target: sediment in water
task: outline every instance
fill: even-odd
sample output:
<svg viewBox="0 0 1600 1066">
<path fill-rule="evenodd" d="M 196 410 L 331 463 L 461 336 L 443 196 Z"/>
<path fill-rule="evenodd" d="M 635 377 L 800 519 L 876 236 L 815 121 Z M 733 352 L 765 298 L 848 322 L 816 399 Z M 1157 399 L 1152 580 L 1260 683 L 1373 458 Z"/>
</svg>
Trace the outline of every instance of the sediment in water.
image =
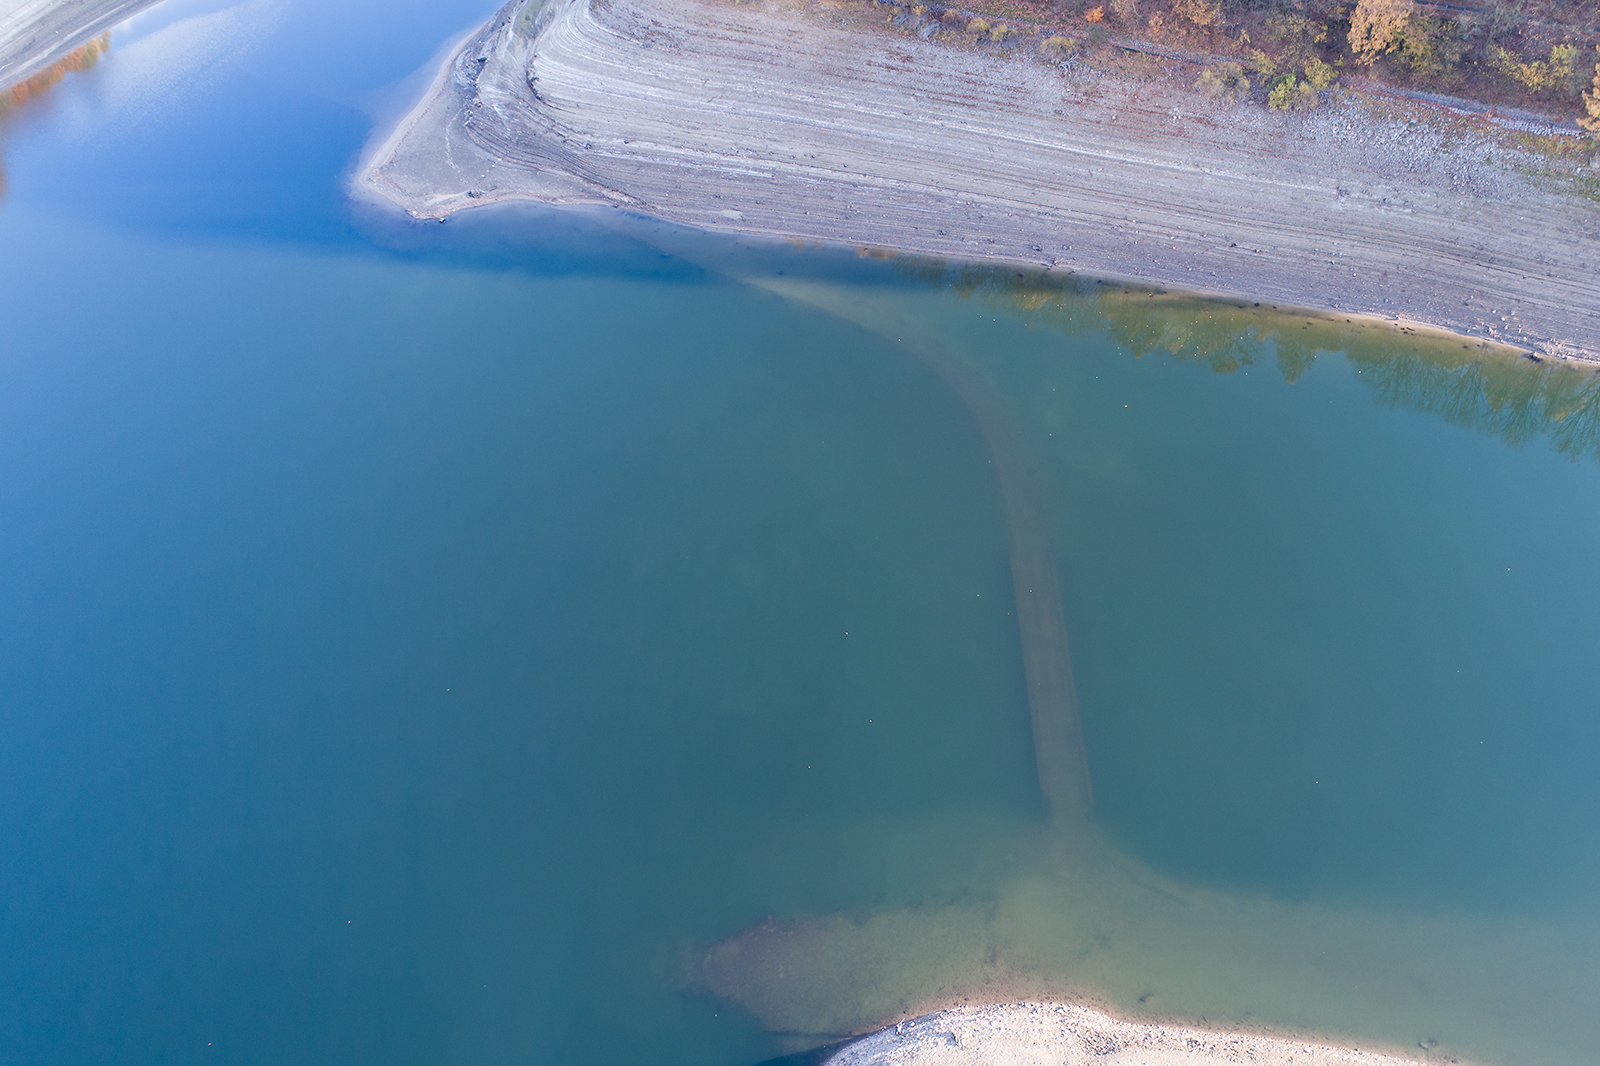
<svg viewBox="0 0 1600 1066">
<path fill-rule="evenodd" d="M 845 288 L 776 278 L 746 278 L 749 283 L 855 323 L 902 350 L 910 352 L 959 398 L 980 432 L 997 479 L 1006 520 L 1017 624 L 1028 698 L 1040 791 L 1050 824 L 1057 834 L 1080 834 L 1092 815 L 1092 789 L 1048 518 L 1040 488 L 1012 422 L 989 387 L 944 344 L 911 321 Z"/>
</svg>

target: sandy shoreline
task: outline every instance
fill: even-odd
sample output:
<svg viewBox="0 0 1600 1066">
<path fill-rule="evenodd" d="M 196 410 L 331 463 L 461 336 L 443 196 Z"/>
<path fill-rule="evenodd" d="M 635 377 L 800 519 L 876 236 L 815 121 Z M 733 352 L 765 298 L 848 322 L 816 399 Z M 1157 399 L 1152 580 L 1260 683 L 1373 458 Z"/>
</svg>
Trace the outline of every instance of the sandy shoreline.
<svg viewBox="0 0 1600 1066">
<path fill-rule="evenodd" d="M 1341 95 L 1311 113 L 1287 114 L 1209 100 L 1178 84 L 1110 75 L 920 38 L 884 24 L 885 4 L 822 0 L 550 0 L 536 16 L 515 0 L 448 60 L 425 99 L 360 170 L 357 183 L 425 219 L 504 200 L 612 205 L 699 227 L 864 245 L 955 259 L 1016 261 L 1235 298 L 1412 321 L 1561 357 L 1596 359 L 1600 341 L 1600 205 L 1584 195 L 1589 169 L 1527 173 L 1548 163 L 1432 106 Z"/>
<path fill-rule="evenodd" d="M 1047 1001 L 950 1008 L 906 1021 L 854 1042 L 826 1060 L 827 1066 L 1083 1066 L 1090 1063 L 1118 1066 L 1411 1066 L 1418 1062 L 1459 1062 L 1452 1058 L 1429 1057 L 1424 1046 L 1413 1056 L 1254 1034 L 1122 1021 L 1088 1007 Z"/>
<path fill-rule="evenodd" d="M 45 69 L 91 39 L 160 0 L 0 0 L 0 89 L 4 89 Z"/>
</svg>

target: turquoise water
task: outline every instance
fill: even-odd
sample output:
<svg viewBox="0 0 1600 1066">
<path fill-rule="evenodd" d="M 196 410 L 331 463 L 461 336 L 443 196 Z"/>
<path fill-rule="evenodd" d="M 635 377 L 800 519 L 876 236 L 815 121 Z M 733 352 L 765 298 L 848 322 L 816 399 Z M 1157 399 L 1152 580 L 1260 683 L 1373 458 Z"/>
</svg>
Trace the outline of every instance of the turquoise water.
<svg viewBox="0 0 1600 1066">
<path fill-rule="evenodd" d="M 915 1002 L 931 969 L 1001 946 L 1035 989 L 1086 989 L 1122 1010 L 1258 1024 L 1531 1064 L 1584 1062 L 1600 975 L 1600 658 L 1592 653 L 1600 579 L 1600 405 L 1595 376 L 1494 360 L 1459 345 L 1069 281 L 708 239 L 593 216 L 519 209 L 416 227 L 346 200 L 343 182 L 374 125 L 393 118 L 441 41 L 490 13 L 486 4 L 169 4 L 118 32 L 111 57 L 4 121 L 0 244 L 0 1062 L 657 1063 L 744 1066 L 833 1037 L 877 1008 L 870 995 L 808 1007 L 758 974 L 731 991 L 703 963 L 715 946 L 771 920 L 836 949 L 836 915 L 868 940 L 882 1002 Z M 1104 851 L 1062 863 L 1044 834 L 1001 502 L 990 455 L 965 403 L 907 347 L 826 309 L 844 297 L 898 315 L 952 352 L 1014 426 L 1052 531 Z M 1349 946 L 1347 958 L 1276 972 L 1269 959 L 1318 937 Z"/>
</svg>

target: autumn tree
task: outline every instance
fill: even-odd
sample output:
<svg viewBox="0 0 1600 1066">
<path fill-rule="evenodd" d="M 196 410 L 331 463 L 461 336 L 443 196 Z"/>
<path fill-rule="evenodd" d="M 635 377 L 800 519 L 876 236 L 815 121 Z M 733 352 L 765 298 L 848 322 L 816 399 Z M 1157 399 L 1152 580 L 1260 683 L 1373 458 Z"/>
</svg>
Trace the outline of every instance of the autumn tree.
<svg viewBox="0 0 1600 1066">
<path fill-rule="evenodd" d="M 1222 26 L 1224 20 L 1221 4 L 1216 0 L 1173 0 L 1172 7 L 1173 14 L 1201 28 L 1213 28 Z"/>
<path fill-rule="evenodd" d="M 1395 50 L 1403 41 L 1404 30 L 1414 8 L 1412 0 L 1359 0 L 1351 17 L 1349 41 L 1352 50 L 1358 60 L 1369 66 L 1381 55 Z"/>
</svg>

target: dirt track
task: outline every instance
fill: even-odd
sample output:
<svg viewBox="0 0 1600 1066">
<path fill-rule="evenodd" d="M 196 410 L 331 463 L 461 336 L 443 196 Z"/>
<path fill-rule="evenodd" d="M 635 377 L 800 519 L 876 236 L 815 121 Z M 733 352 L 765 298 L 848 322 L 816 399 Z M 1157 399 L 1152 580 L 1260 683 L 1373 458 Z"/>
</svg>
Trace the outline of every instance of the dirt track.
<svg viewBox="0 0 1600 1066">
<path fill-rule="evenodd" d="M 907 33 L 884 24 L 884 5 L 770 0 L 552 0 L 532 21 L 517 0 L 459 51 L 422 105 L 379 152 L 361 180 L 420 217 L 439 217 L 476 204 L 518 199 L 618 205 L 692 225 L 869 245 L 957 258 L 1025 261 L 1260 301 L 1414 320 L 1561 355 L 1600 351 L 1600 203 L 1580 195 L 1589 173 L 1555 166 L 1428 106 L 1338 96 L 1308 114 L 1273 113 L 1251 103 L 1220 104 L 1169 81 L 1102 74 Z"/>
</svg>

